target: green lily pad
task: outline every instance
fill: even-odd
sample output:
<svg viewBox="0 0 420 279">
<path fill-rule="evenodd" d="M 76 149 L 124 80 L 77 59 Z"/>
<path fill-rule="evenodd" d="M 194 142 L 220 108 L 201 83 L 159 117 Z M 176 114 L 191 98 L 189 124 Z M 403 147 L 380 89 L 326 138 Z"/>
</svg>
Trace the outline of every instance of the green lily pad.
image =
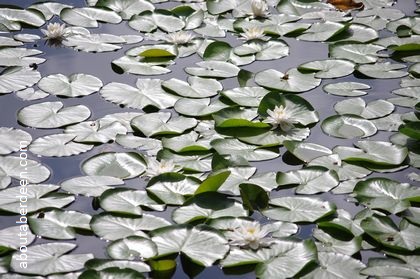
<svg viewBox="0 0 420 279">
<path fill-rule="evenodd" d="M 376 126 L 370 121 L 359 116 L 355 114 L 344 114 L 342 115 L 337 115 L 331 116 L 327 118 L 322 122 L 321 127 L 324 132 L 329 135 L 334 137 L 350 139 L 353 138 L 361 138 L 368 137 L 374 135 L 377 131 Z"/>
<path fill-rule="evenodd" d="M 146 168 L 146 164 L 145 160 L 141 154 L 133 152 L 120 153 L 112 152 L 105 152 L 91 157 L 82 163 L 82 171 L 88 175 L 111 176 L 123 179 L 127 179 L 132 178 L 138 176 L 144 172 Z"/>
</svg>

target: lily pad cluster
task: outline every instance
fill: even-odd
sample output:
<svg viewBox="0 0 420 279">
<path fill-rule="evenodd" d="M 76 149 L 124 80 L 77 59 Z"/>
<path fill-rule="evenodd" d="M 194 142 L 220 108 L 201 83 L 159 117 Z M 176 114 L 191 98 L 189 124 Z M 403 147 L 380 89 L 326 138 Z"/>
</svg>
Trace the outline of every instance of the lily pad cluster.
<svg viewBox="0 0 420 279">
<path fill-rule="evenodd" d="M 420 246 L 420 175 L 420 115 L 420 37 L 418 9 L 406 15 L 394 5 L 403 1 L 383 0 L 341 1 L 295 0 L 222 0 L 192 1 L 138 0 L 87 0 L 84 6 L 74 7 L 63 2 L 39 2 L 24 8 L 0 7 L 0 68 L 0 98 L 19 97 L 20 106 L 13 127 L 0 127 L 0 214 L 5 218 L 22 216 L 21 188 L 25 186 L 27 224 L 0 229 L 0 275 L 5 278 L 170 278 L 181 268 L 191 279 L 207 268 L 218 265 L 225 273 L 250 274 L 259 278 L 365 278 L 371 277 L 420 278 L 419 256 Z M 99 75 L 84 72 L 43 74 L 44 53 L 35 47 L 45 42 L 45 53 L 59 46 L 73 55 L 93 55 L 103 60 L 103 52 L 116 52 L 109 61 L 109 68 L 135 82 L 103 81 Z M 286 68 L 281 64 L 296 55 L 295 44 L 323 46 L 329 57 L 314 57 Z M 54 182 L 54 161 L 67 160 L 80 165 L 80 174 Z M 83 236 L 102 243 L 104 256 L 78 251 L 78 242 Z M 399 88 L 389 88 L 388 92 L 375 92 L 375 83 L 399 80 Z M 125 35 L 103 33 L 104 27 L 115 25 L 132 29 Z M 27 232 L 27 250 L 22 251 L 17 235 L 23 226 Z M 91 103 L 92 99 L 115 109 L 105 116 Z M 27 256 L 27 268 L 19 264 L 22 252 Z M 174 73 L 178 64 L 183 66 L 182 78 Z M 321 107 L 322 100 L 335 103 L 333 107 Z M 27 185 L 22 185 L 22 159 Z M 88 201 L 90 208 L 74 206 Z M 368 250 L 378 255 L 366 258 Z"/>
</svg>

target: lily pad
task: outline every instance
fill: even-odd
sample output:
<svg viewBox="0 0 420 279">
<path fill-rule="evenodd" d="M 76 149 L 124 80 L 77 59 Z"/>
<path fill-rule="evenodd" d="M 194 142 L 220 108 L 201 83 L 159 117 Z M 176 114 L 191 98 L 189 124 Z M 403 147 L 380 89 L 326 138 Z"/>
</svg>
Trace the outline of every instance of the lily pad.
<svg viewBox="0 0 420 279">
<path fill-rule="evenodd" d="M 76 235 L 76 229 L 80 229 L 90 231 L 90 227 L 89 223 L 91 219 L 90 215 L 74 211 L 69 211 L 53 210 L 48 212 L 32 215 L 28 220 L 29 225 L 32 231 L 37 235 L 48 238 L 55 239 L 75 239 Z"/>
<path fill-rule="evenodd" d="M 366 119 L 371 119 L 383 117 L 393 112 L 394 108 L 393 104 L 387 101 L 383 100 L 379 100 L 373 101 L 367 104 L 362 98 L 351 98 L 353 99 L 348 99 L 339 102 L 335 104 L 334 108 L 336 112 L 342 115 L 345 114 L 353 114 L 358 115 Z"/>
<path fill-rule="evenodd" d="M 354 114 L 344 114 L 342 115 L 336 115 L 326 118 L 322 123 L 321 127 L 324 132 L 329 135 L 334 137 L 350 139 L 353 138 L 361 138 L 368 137 L 373 135 L 377 132 L 377 128 L 372 122 Z"/>
<path fill-rule="evenodd" d="M 179 98 L 179 97 L 167 93 L 161 88 L 162 80 L 156 79 L 138 79 L 136 83 L 137 88 L 121 83 L 112 82 L 104 86 L 100 91 L 101 96 L 108 101 L 133 108 L 142 109 L 148 106 L 152 106 L 161 109 L 172 107 Z"/>
<path fill-rule="evenodd" d="M 11 269 L 16 272 L 26 274 L 36 274 L 45 276 L 51 274 L 58 273 L 62 273 L 80 270 L 84 267 L 84 263 L 90 259 L 94 258 L 94 254 L 73 254 L 67 255 L 65 254 L 75 249 L 77 245 L 72 243 L 54 243 L 49 243 L 41 244 L 29 247 L 26 253 L 28 257 L 27 268 L 23 268 L 20 264 L 18 253 L 17 251 L 12 258 L 11 265 Z"/>
<path fill-rule="evenodd" d="M 18 67 L 9 67 L 1 72 L 0 77 L 0 94 L 5 94 L 25 89 L 37 83 L 41 78 L 40 72 L 28 68 Z"/>
<path fill-rule="evenodd" d="M 65 126 L 83 121 L 87 119 L 91 114 L 89 108 L 83 105 L 79 105 L 64 107 L 64 103 L 58 101 L 56 102 L 47 102 L 34 104 L 29 106 L 25 107 L 18 112 L 18 121 L 27 126 L 38 128 L 56 128 Z"/>
<path fill-rule="evenodd" d="M 111 152 L 106 152 L 94 156 L 83 162 L 82 167 L 83 172 L 89 175 L 111 176 L 123 179 L 127 179 L 132 178 L 138 176 L 144 172 L 146 168 L 146 164 L 145 160 L 142 155 L 134 152 L 121 153 Z"/>
<path fill-rule="evenodd" d="M 159 257 L 160 256 L 168 255 L 176 253 L 180 253 L 184 254 L 199 265 L 208 266 L 212 265 L 215 261 L 223 258 L 229 249 L 226 239 L 221 234 L 206 226 L 196 226 L 191 228 L 184 226 L 171 226 L 153 232 L 152 241 L 157 244 Z"/>
<path fill-rule="evenodd" d="M 26 150 L 26 147 L 30 144 L 32 140 L 32 136 L 28 133 L 22 130 L 18 129 L 11 128 L 5 127 L 0 127 L 0 155 L 6 155 L 18 151 L 22 149 Z"/>
<path fill-rule="evenodd" d="M 270 69 L 257 73 L 255 77 L 255 82 L 261 86 L 265 87 L 269 89 L 273 89 L 282 91 L 286 92 L 297 93 L 304 92 L 315 88 L 320 85 L 321 81 L 320 79 L 315 78 L 315 74 L 304 74 L 300 73 L 297 69 L 291 69 L 285 73 L 280 72 L 276 70 Z"/>
<path fill-rule="evenodd" d="M 363 83 L 353 82 L 340 82 L 338 83 L 331 83 L 324 86 L 323 89 L 326 93 L 339 96 L 347 97 L 354 97 L 366 95 L 367 93 L 363 90 L 372 88 L 368 85 Z"/>
<path fill-rule="evenodd" d="M 68 134 L 56 134 L 38 138 L 31 143 L 29 149 L 32 153 L 43 156 L 52 157 L 60 157 L 76 155 L 86 152 L 92 149 L 93 145 L 84 144 L 73 142 L 75 136 Z"/>
<path fill-rule="evenodd" d="M 270 200 L 270 208 L 262 211 L 264 215 L 275 220 L 290 222 L 315 222 L 319 219 L 334 213 L 336 209 L 336 207 L 333 203 L 329 202 L 323 201 L 317 198 L 307 197 L 283 197 L 279 198 L 275 198 Z"/>
</svg>

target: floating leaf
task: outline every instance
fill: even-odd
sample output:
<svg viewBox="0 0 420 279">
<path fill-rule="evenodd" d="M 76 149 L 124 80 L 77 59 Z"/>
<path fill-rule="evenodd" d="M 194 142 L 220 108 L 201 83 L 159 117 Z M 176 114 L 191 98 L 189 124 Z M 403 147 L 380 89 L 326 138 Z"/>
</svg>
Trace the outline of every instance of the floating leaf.
<svg viewBox="0 0 420 279">
<path fill-rule="evenodd" d="M 188 83 L 184 81 L 177 79 L 171 79 L 163 82 L 162 85 L 163 88 L 178 95 L 189 98 L 202 98 L 211 97 L 218 94 L 219 91 L 223 89 L 222 84 L 216 80 L 212 79 L 207 79 L 193 76 L 188 78 Z"/>
<path fill-rule="evenodd" d="M 324 60 L 314 61 L 302 64 L 298 68 L 299 71 L 304 72 L 315 72 L 315 78 L 334 78 L 346 76 L 352 74 L 354 70 L 355 64 L 349 61 L 345 60 L 333 59 L 335 60 Z"/>
<path fill-rule="evenodd" d="M 362 98 L 353 98 L 351 99 L 347 99 L 343 101 L 338 102 L 334 107 L 337 113 L 342 114 L 340 115 L 347 114 L 353 114 L 358 115 L 366 119 L 371 119 L 383 117 L 393 112 L 394 108 L 394 105 L 387 101 L 383 100 L 379 100 L 373 101 L 367 104 Z"/>
<path fill-rule="evenodd" d="M 101 213 L 93 217 L 90 224 L 91 228 L 95 234 L 107 240 L 115 240 L 127 237 L 132 236 L 148 237 L 144 231 L 150 231 L 154 230 L 158 228 L 169 226 L 170 222 L 166 221 L 165 219 L 148 214 L 143 214 L 140 218 L 139 216 L 133 217 L 123 216 L 107 213 Z"/>
<path fill-rule="evenodd" d="M 373 63 L 377 61 L 379 57 L 378 52 L 384 50 L 384 47 L 378 45 L 372 44 L 360 44 L 342 43 L 338 43 L 330 46 L 330 56 L 334 58 L 347 59 L 356 63 L 360 64 L 369 63 Z"/>
<path fill-rule="evenodd" d="M 72 195 L 61 193 L 54 193 L 59 187 L 59 186 L 48 184 L 38 184 L 36 185 L 29 185 L 25 186 L 27 193 L 26 197 L 27 199 L 26 204 L 28 213 L 37 211 L 44 208 L 60 208 L 72 203 L 76 198 Z M 13 187 L 1 191 L 0 205 L 0 209 L 8 212 L 19 213 L 21 209 L 20 205 L 21 203 L 20 199 L 21 195 L 19 187 Z"/>
<path fill-rule="evenodd" d="M 320 79 L 315 78 L 315 74 L 304 74 L 300 73 L 297 69 L 291 69 L 287 72 L 283 73 L 276 70 L 270 69 L 257 73 L 255 77 L 255 82 L 260 85 L 267 88 L 272 89 L 288 92 L 294 93 L 298 93 L 307 91 L 315 88 L 320 85 L 321 81 Z"/>
<path fill-rule="evenodd" d="M 72 243 L 46 243 L 29 247 L 26 253 L 28 257 L 27 268 L 23 268 L 20 264 L 18 252 L 12 256 L 11 267 L 13 271 L 25 274 L 37 274 L 45 276 L 50 274 L 70 272 L 79 270 L 83 268 L 86 261 L 93 258 L 93 254 L 78 254 L 64 255 L 74 249 L 75 249 L 77 245 Z"/>
<path fill-rule="evenodd" d="M 224 103 L 217 99 L 213 101 L 209 98 L 196 99 L 186 98 L 181 98 L 175 103 L 174 107 L 175 111 L 181 114 L 189 116 L 204 116 L 209 115 L 228 107 L 228 105 Z"/>
<path fill-rule="evenodd" d="M 326 93 L 339 96 L 351 97 L 355 97 L 364 95 L 368 94 L 362 90 L 372 88 L 368 85 L 363 83 L 353 82 L 340 82 L 338 83 L 334 83 L 328 84 L 323 87 L 323 89 Z"/>
<path fill-rule="evenodd" d="M 0 127 L 0 154 L 5 155 L 21 150 L 26 150 L 26 147 L 30 144 L 32 140 L 32 136 L 28 133 L 22 130 L 18 129 L 11 128 L 5 127 Z"/>
<path fill-rule="evenodd" d="M 36 161 L 28 159 L 23 160 L 22 158 L 15 156 L 0 156 L 0 188 L 4 188 L 8 186 L 11 182 L 11 178 L 19 179 L 23 179 L 23 184 L 32 183 L 40 183 L 48 179 L 50 175 L 50 171 L 47 167 Z M 20 156 L 25 157 L 26 153 L 22 153 L 25 154 Z"/>
<path fill-rule="evenodd" d="M 40 73 L 29 68 L 15 67 L 10 67 L 3 70 L 0 74 L 0 95 L 10 93 L 14 91 L 22 90 L 29 87 L 35 85 L 41 78 Z"/>
<path fill-rule="evenodd" d="M 82 176 L 69 179 L 61 183 L 61 189 L 77 195 L 83 195 L 97 197 L 101 195 L 105 191 L 113 188 L 112 186 L 124 184 L 123 180 L 115 177 L 109 176 L 97 176 L 91 175 L 93 176 Z"/>
<path fill-rule="evenodd" d="M 91 111 L 85 106 L 79 105 L 64 107 L 64 103 L 58 101 L 56 102 L 47 102 L 34 104 L 29 106 L 25 107 L 18 112 L 18 121 L 27 126 L 38 128 L 56 128 L 61 127 L 80 122 L 85 120 L 90 117 Z"/>
<path fill-rule="evenodd" d="M 153 232 L 152 241 L 157 244 L 159 257 L 160 256 L 168 255 L 176 253 L 181 253 L 186 255 L 196 263 L 205 266 L 211 266 L 215 261 L 223 258 L 229 249 L 226 239 L 209 227 L 205 226 L 196 226 L 191 228 L 183 226 L 171 226 Z"/>
<path fill-rule="evenodd" d="M 196 76 L 213 78 L 225 78 L 234 77 L 238 75 L 240 68 L 230 63 L 221 61 L 202 61 L 195 64 L 199 67 L 186 67 L 185 70 L 188 74 Z"/>
<path fill-rule="evenodd" d="M 297 141 L 286 141 L 283 143 L 287 150 L 299 159 L 305 162 L 308 162 L 318 157 L 326 155 L 330 155 L 332 152 L 330 149 L 318 144 L 301 142 Z"/>
<path fill-rule="evenodd" d="M 90 227 L 89 223 L 91 219 L 90 215 L 74 211 L 69 211 L 54 210 L 43 213 L 35 214 L 28 219 L 28 222 L 31 229 L 36 235 L 53 239 L 75 239 L 76 235 L 76 229 L 80 229 L 90 231 Z"/>
<path fill-rule="evenodd" d="M 408 73 L 404 71 L 400 70 L 406 68 L 407 67 L 403 64 L 391 64 L 390 62 L 386 62 L 384 63 L 368 64 L 360 65 L 357 67 L 357 71 L 369 77 L 374 78 L 384 79 L 391 78 L 400 78 L 405 76 L 409 74 Z"/>
<path fill-rule="evenodd" d="M 193 118 L 188 118 L 180 116 L 172 118 L 170 117 L 172 116 L 170 112 L 156 112 L 158 113 L 153 113 L 141 115 L 134 118 L 131 123 L 134 128 L 140 131 L 148 137 L 165 134 L 180 134 L 187 130 L 192 128 L 197 125 L 197 121 Z M 145 126 L 144 123 L 149 123 Z"/>
<path fill-rule="evenodd" d="M 120 16 L 113 11 L 98 8 L 86 7 L 80 8 L 65 8 L 61 10 L 60 14 L 60 18 L 65 22 L 72 25 L 83 27 L 98 27 L 99 25 L 98 21 L 116 24 L 122 21 Z"/>
<path fill-rule="evenodd" d="M 138 176 L 144 172 L 146 168 L 146 164 L 145 160 L 142 155 L 134 152 L 121 153 L 111 152 L 106 152 L 94 156 L 83 162 L 82 167 L 83 172 L 89 175 L 111 176 L 123 179 L 127 179 L 132 178 Z"/>
<path fill-rule="evenodd" d="M 56 134 L 38 138 L 32 142 L 28 149 L 35 154 L 50 157 L 60 157 L 76 155 L 86 152 L 92 149 L 94 145 L 82 144 L 73 142 L 74 136 L 70 134 Z"/>
<path fill-rule="evenodd" d="M 152 106 L 161 109 L 172 107 L 179 98 L 179 97 L 167 93 L 161 88 L 162 80 L 156 79 L 138 79 L 136 83 L 137 88 L 132 87 L 132 86 L 120 83 L 112 82 L 104 86 L 100 91 L 101 96 L 108 101 L 133 108 L 143 109 L 148 106 Z"/>
<path fill-rule="evenodd" d="M 286 172 L 286 173 L 279 172 L 276 179 L 278 186 L 297 186 L 296 193 L 301 194 L 314 194 L 322 192 L 327 192 L 338 185 L 339 182 L 337 173 L 333 170 L 329 170 L 323 167 L 309 167 L 299 170 Z"/>
<path fill-rule="evenodd" d="M 212 140 L 211 144 L 216 151 L 221 155 L 235 155 L 240 156 L 244 158 L 249 161 L 260 161 L 272 159 L 278 157 L 279 155 L 278 153 L 267 149 L 261 149 L 255 146 L 250 145 L 243 143 L 236 139 L 217 139 L 213 141 Z"/>
<path fill-rule="evenodd" d="M 410 201 L 417 202 L 420 198 L 420 190 L 416 187 L 411 186 L 405 183 L 399 183 L 396 181 L 384 178 L 371 178 L 357 183 L 354 189 L 356 199 L 361 203 L 372 209 L 381 209 L 394 214 L 398 213 L 410 207 Z"/>
<path fill-rule="evenodd" d="M 321 127 L 324 132 L 329 135 L 334 137 L 350 139 L 351 138 L 361 138 L 368 137 L 374 135 L 377 131 L 376 127 L 372 122 L 354 114 L 344 114 L 342 115 L 335 115 L 327 118 L 322 122 Z"/>
<path fill-rule="evenodd" d="M 137 236 L 132 236 L 117 240 L 111 243 L 107 248 L 107 253 L 111 258 L 121 260 L 134 260 L 139 258 L 142 259 L 147 259 L 152 257 L 157 254 L 157 248 L 155 244 L 150 240 L 146 238 Z"/>
<path fill-rule="evenodd" d="M 329 202 L 323 201 L 317 198 L 305 197 L 283 197 L 271 199 L 269 203 L 271 207 L 261 212 L 268 217 L 277 220 L 291 222 L 315 222 L 319 219 L 334 213 L 336 209 L 336 207 L 333 203 Z"/>
</svg>

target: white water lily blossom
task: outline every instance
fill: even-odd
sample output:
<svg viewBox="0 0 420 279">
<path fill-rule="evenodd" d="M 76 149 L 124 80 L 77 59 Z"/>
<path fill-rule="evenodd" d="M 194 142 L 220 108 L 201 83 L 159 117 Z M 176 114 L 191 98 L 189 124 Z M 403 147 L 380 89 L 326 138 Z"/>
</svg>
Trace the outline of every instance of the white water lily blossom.
<svg viewBox="0 0 420 279">
<path fill-rule="evenodd" d="M 268 14 L 268 6 L 266 1 L 264 0 L 251 0 L 251 6 L 252 16 L 255 17 L 266 17 Z"/>
<path fill-rule="evenodd" d="M 148 161 L 148 166 L 146 171 L 143 176 L 152 177 L 165 173 L 172 172 L 176 172 L 182 169 L 178 166 L 174 164 L 172 160 L 163 160 L 159 161 L 153 158 L 149 158 Z"/>
<path fill-rule="evenodd" d="M 274 129 L 280 126 L 281 130 L 285 131 L 286 132 L 294 128 L 294 124 L 298 123 L 297 118 L 296 120 L 293 116 L 293 111 L 288 109 L 287 106 L 283 106 L 282 105 L 278 106 L 275 106 L 274 110 L 270 110 L 270 109 L 267 110 L 267 114 L 270 115 L 262 122 L 267 123 L 272 125 Z"/>
<path fill-rule="evenodd" d="M 41 29 L 41 31 L 45 36 L 48 40 L 59 40 L 64 39 L 67 34 L 66 30 L 65 29 L 65 24 L 53 23 L 48 23 L 46 31 L 45 29 Z"/>
<path fill-rule="evenodd" d="M 270 38 L 264 35 L 264 31 L 262 28 L 258 27 L 252 27 L 250 28 L 244 28 L 244 33 L 241 33 L 241 37 L 247 41 L 259 39 L 260 40 L 267 40 Z"/>
<path fill-rule="evenodd" d="M 254 250 L 256 250 L 262 247 L 266 247 L 270 245 L 272 241 L 271 237 L 266 237 L 270 232 L 267 227 L 261 227 L 260 223 L 256 221 L 251 222 L 244 222 L 242 223 L 231 231 L 226 232 L 226 236 L 228 239 L 230 245 L 244 247 L 248 247 Z"/>
<path fill-rule="evenodd" d="M 167 34 L 165 39 L 164 40 L 170 43 L 180 45 L 189 43 L 194 37 L 195 39 L 195 35 L 190 32 L 182 31 L 176 31 L 178 32 L 169 33 Z"/>
</svg>

